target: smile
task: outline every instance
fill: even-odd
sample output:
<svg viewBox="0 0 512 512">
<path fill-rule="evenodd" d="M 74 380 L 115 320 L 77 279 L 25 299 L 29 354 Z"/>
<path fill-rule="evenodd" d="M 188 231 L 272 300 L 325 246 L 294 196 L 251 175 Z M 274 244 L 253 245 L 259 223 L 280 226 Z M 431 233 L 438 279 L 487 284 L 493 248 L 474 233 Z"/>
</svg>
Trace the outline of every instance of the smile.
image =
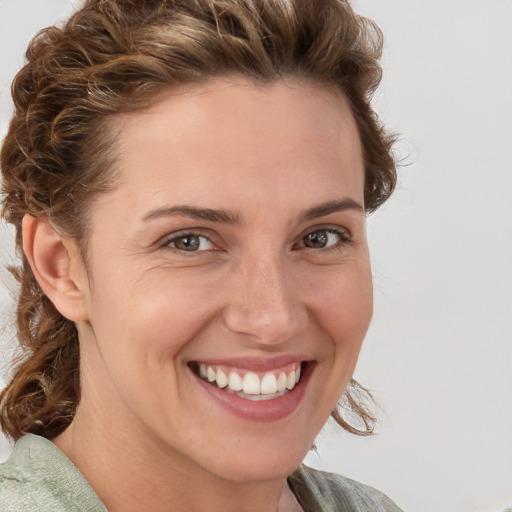
<svg viewBox="0 0 512 512">
<path fill-rule="evenodd" d="M 316 367 L 316 361 L 302 356 L 283 355 L 268 359 L 247 357 L 208 361 L 204 360 L 189 361 L 187 365 L 195 381 L 203 391 L 202 397 L 217 404 L 232 415 L 246 421 L 265 423 L 283 420 L 298 410 L 306 394 L 306 389 Z"/>
<path fill-rule="evenodd" d="M 236 395 L 241 398 L 254 401 L 269 400 L 281 397 L 293 389 L 300 379 L 301 371 L 301 366 L 299 361 L 278 369 L 261 373 L 247 370 L 230 368 L 223 365 L 216 365 L 198 364 L 198 375 L 204 380 L 228 392 Z"/>
</svg>

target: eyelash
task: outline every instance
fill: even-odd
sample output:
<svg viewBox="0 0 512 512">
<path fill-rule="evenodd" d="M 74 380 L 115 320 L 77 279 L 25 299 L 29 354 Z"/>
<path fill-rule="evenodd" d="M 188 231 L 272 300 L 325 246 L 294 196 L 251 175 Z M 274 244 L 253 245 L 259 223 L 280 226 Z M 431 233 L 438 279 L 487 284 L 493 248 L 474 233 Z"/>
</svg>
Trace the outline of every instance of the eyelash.
<svg viewBox="0 0 512 512">
<path fill-rule="evenodd" d="M 183 254 L 190 253 L 205 252 L 205 250 L 195 251 L 189 251 L 170 245 L 175 244 L 177 240 L 188 238 L 186 237 L 193 238 L 191 237 L 207 240 L 210 244 L 215 245 L 211 241 L 207 236 L 200 233 L 194 232 L 186 232 L 171 237 L 164 240 L 163 245 L 162 243 L 163 248 L 170 249 Z M 216 250 L 214 249 L 205 249 L 208 250 Z"/>
<path fill-rule="evenodd" d="M 308 232 L 300 238 L 300 243 L 303 244 L 298 247 L 302 248 L 316 250 L 328 251 L 333 250 L 338 250 L 342 249 L 344 245 L 349 244 L 353 242 L 352 238 L 346 230 L 333 228 L 328 228 L 318 227 Z M 332 246 L 328 247 L 315 248 L 313 247 L 307 247 L 304 243 L 304 239 L 309 236 L 310 236 L 316 233 L 327 233 L 332 235 L 336 235 L 339 239 L 338 243 Z"/>
<path fill-rule="evenodd" d="M 300 241 L 293 246 L 294 249 L 304 249 L 316 251 L 328 251 L 339 250 L 345 245 L 353 242 L 352 238 L 346 230 L 331 228 L 323 228 L 319 227 L 307 232 L 300 237 Z M 193 238 L 191 237 L 207 240 L 210 244 L 215 245 L 208 236 L 200 233 L 191 231 L 192 232 L 185 232 L 165 239 L 161 244 L 162 248 L 174 251 L 184 255 L 188 253 L 188 254 L 192 255 L 196 253 L 200 253 L 217 250 L 219 249 L 213 249 L 193 250 L 189 251 L 170 245 L 176 243 L 177 240 L 184 239 L 188 237 Z M 328 247 L 323 247 L 317 248 L 313 247 L 309 247 L 304 244 L 304 239 L 308 236 L 315 234 L 316 233 L 326 233 L 337 236 L 340 240 L 335 245 Z"/>
</svg>

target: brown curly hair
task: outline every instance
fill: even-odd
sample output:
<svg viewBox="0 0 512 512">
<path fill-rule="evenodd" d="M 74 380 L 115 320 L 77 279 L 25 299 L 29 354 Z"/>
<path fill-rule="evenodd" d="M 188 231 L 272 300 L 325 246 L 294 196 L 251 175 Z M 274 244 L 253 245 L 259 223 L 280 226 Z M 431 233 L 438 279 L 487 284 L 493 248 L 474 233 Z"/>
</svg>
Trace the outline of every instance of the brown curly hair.
<svg viewBox="0 0 512 512">
<path fill-rule="evenodd" d="M 369 104 L 381 77 L 380 59 L 383 35 L 372 21 L 355 15 L 346 0 L 148 0 L 89 0 L 61 27 L 52 26 L 40 32 L 27 47 L 26 64 L 13 80 L 12 91 L 15 109 L 0 157 L 3 180 L 3 217 L 16 228 L 16 244 L 24 264 L 13 270 L 20 284 L 17 312 L 17 335 L 22 351 L 10 382 L 0 395 L 0 427 L 15 441 L 27 431 L 51 438 L 61 433 L 72 420 L 80 398 L 80 360 L 78 335 L 74 323 L 61 315 L 40 288 L 21 249 L 21 223 L 25 214 L 49 219 L 64 234 L 75 239 L 85 256 L 88 231 L 88 206 L 96 195 L 113 187 L 109 118 L 116 114 L 145 108 L 154 103 L 163 90 L 179 85 L 202 82 L 219 76 L 238 75 L 263 84 L 291 76 L 342 91 L 349 100 L 362 141 L 365 170 L 365 206 L 371 213 L 391 195 L 396 182 L 395 164 L 391 152 L 393 137 L 386 132 Z M 362 435 L 372 433 L 375 420 L 362 398 L 372 396 L 353 380 L 333 418 L 347 431 Z M 341 416 L 341 411 L 348 408 L 359 422 L 355 427 Z"/>
</svg>

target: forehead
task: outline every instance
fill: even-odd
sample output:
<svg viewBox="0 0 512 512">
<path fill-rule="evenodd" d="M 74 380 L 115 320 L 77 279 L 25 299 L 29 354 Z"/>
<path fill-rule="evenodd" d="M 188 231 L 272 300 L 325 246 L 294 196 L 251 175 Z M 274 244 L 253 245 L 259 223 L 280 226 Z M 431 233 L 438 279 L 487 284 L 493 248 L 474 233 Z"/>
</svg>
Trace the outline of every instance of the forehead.
<svg viewBox="0 0 512 512">
<path fill-rule="evenodd" d="M 211 187 L 219 186 L 218 196 L 233 190 L 241 193 L 249 188 L 253 196 L 261 193 L 263 198 L 285 194 L 293 188 L 298 196 L 319 190 L 327 195 L 336 184 L 360 198 L 363 194 L 364 171 L 361 145 L 356 124 L 348 102 L 342 94 L 323 87 L 292 80 L 282 81 L 267 85 L 257 85 L 241 79 L 221 79 L 202 84 L 170 90 L 154 105 L 145 111 L 120 115 L 115 119 L 117 164 L 121 187 L 132 188 L 134 205 L 145 190 L 154 202 L 167 202 L 176 191 L 192 200 L 201 200 Z"/>
</svg>

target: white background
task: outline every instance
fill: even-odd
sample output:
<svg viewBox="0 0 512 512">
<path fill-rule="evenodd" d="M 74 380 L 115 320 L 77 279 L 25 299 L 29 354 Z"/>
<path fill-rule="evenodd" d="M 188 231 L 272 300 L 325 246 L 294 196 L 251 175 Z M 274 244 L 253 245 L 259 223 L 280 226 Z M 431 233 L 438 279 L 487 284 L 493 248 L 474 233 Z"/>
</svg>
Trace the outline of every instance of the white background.
<svg viewBox="0 0 512 512">
<path fill-rule="evenodd" d="M 381 404 L 379 435 L 373 438 L 359 438 L 327 429 L 318 439 L 319 454 L 308 455 L 308 463 L 324 469 L 333 470 L 375 486 L 389 494 L 408 512 L 499 512 L 512 502 L 512 206 L 512 2 L 508 0 L 357 0 L 355 10 L 376 20 L 385 33 L 384 82 L 376 98 L 377 108 L 389 127 L 402 133 L 398 151 L 405 159 L 396 196 L 368 220 L 375 284 L 375 315 L 355 376 L 375 392 Z M 22 63 L 27 41 L 37 30 L 65 17 L 73 9 L 71 0 L 0 0 L 0 136 L 4 136 L 11 109 L 8 84 Z M 12 319 L 13 305 L 8 295 L 12 282 L 1 269 L 0 309 L 4 326 Z M 0 229 L 0 264 L 12 262 L 12 234 L 3 225 Z M 0 337 L 4 361 L 12 349 L 12 333 L 7 328 Z M 8 449 L 5 441 L 0 441 L 0 457 L 6 458 Z"/>
</svg>

